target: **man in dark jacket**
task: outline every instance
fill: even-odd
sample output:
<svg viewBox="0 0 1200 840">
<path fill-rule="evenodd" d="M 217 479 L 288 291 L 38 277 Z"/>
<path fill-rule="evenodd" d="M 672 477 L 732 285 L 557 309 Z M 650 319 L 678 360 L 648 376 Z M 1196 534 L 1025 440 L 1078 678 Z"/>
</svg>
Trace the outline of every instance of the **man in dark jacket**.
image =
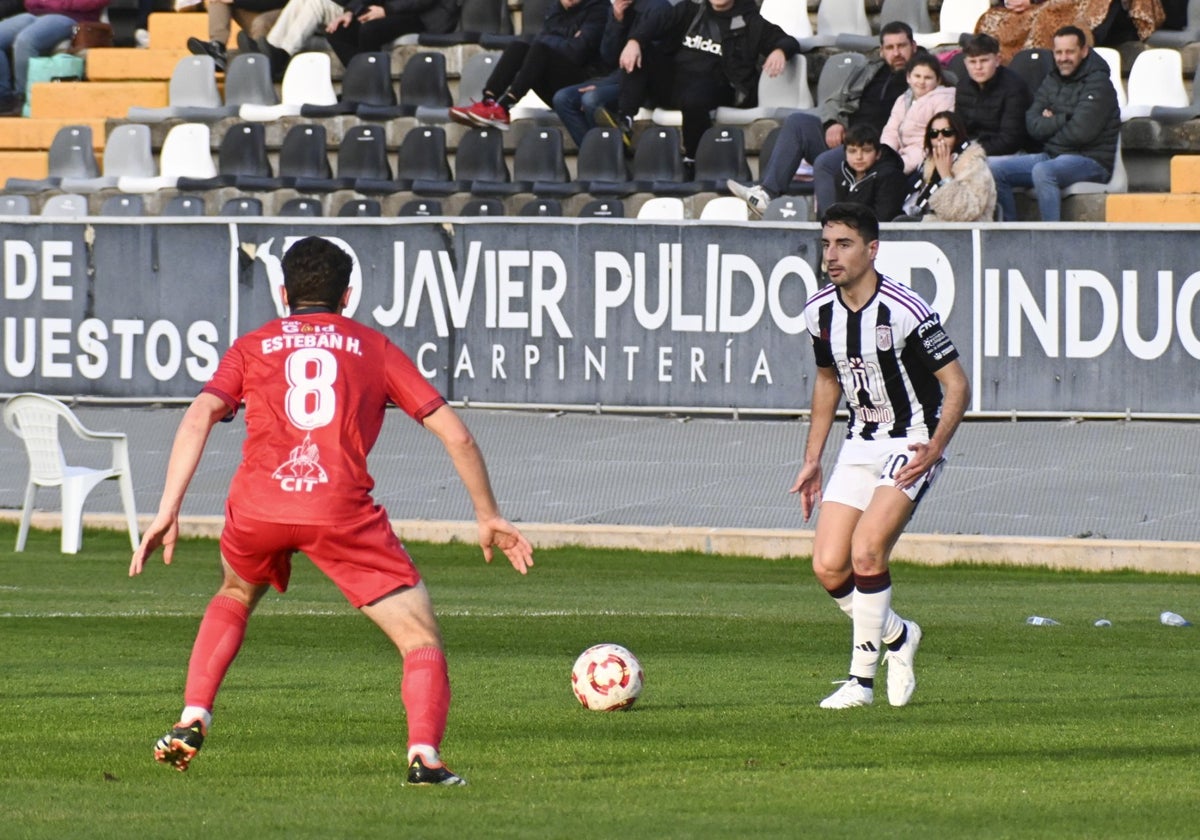
<svg viewBox="0 0 1200 840">
<path fill-rule="evenodd" d="M 599 50 L 609 13 L 609 0 L 559 0 L 549 6 L 542 31 L 530 42 L 518 40 L 506 47 L 484 86 L 482 101 L 469 106 L 450 108 L 450 118 L 457 122 L 474 127 L 492 127 L 509 130 L 511 107 L 531 90 L 547 103 L 551 102 L 556 91 L 564 85 L 583 81 L 595 75 L 599 68 Z"/>
<path fill-rule="evenodd" d="M 635 23 L 619 61 L 623 73 L 617 113 L 612 120 L 630 142 L 633 117 L 649 98 L 661 106 L 683 111 L 682 131 L 685 157 L 693 159 L 702 134 L 711 126 L 710 112 L 718 106 L 753 107 L 757 102 L 757 89 L 760 70 L 773 77 L 782 72 L 788 59 L 799 53 L 799 43 L 779 27 L 762 17 L 755 0 L 674 0 L 647 10 Z M 661 42 L 663 49 L 642 49 L 654 42 Z M 606 112 L 597 111 L 597 118 L 603 120 Z"/>
<path fill-rule="evenodd" d="M 966 72 L 956 85 L 955 111 L 963 117 L 970 138 L 978 143 L 989 156 L 1009 155 L 1036 149 L 1025 129 L 1025 114 L 1032 102 L 1032 92 L 1023 77 L 1000 64 L 1000 45 L 996 38 L 986 33 L 973 35 L 963 48 Z"/>
<path fill-rule="evenodd" d="M 345 11 L 326 28 L 326 39 L 345 67 L 354 55 L 363 52 L 377 52 L 385 49 L 385 45 L 406 34 L 421 33 L 441 34 L 453 31 L 457 27 L 459 19 L 459 0 L 377 0 L 370 2 L 363 0 L 350 0 Z"/>
<path fill-rule="evenodd" d="M 1106 182 L 1111 176 L 1115 161 L 1120 125 L 1119 105 L 1107 62 L 1089 50 L 1085 33 L 1077 27 L 1067 26 L 1058 30 L 1053 39 L 1055 65 L 1035 93 L 1033 103 L 1026 113 L 1026 129 L 1031 137 L 1042 144 L 1043 152 L 994 158 L 988 161 L 997 187 L 997 200 L 1005 220 L 1015 220 L 1017 216 L 1013 188 L 1034 188 L 1042 221 L 1059 221 L 1061 217 L 1061 189 L 1081 181 Z"/>
</svg>

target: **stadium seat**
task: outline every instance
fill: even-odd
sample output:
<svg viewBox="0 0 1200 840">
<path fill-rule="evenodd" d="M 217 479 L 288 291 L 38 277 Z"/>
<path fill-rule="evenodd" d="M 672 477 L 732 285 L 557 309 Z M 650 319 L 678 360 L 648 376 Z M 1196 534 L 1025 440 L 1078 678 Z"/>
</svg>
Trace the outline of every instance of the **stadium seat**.
<svg viewBox="0 0 1200 840">
<path fill-rule="evenodd" d="M 1183 30 L 1173 30 L 1159 29 L 1152 33 L 1146 40 L 1147 45 L 1154 47 L 1168 47 L 1181 49 L 1191 43 L 1200 41 L 1200 0 L 1189 0 L 1186 12 L 1186 25 Z"/>
<path fill-rule="evenodd" d="M 1036 92 L 1045 77 L 1054 65 L 1052 50 L 1044 48 L 1027 48 L 1017 52 L 1010 60 L 1008 65 L 1009 69 L 1021 76 L 1029 86 L 1031 91 Z"/>
<path fill-rule="evenodd" d="M 737 127 L 715 126 L 706 131 L 697 146 L 694 181 L 700 190 L 727 192 L 726 181 L 731 180 L 747 182 L 752 178 L 745 152 L 745 140 L 743 131 Z"/>
<path fill-rule="evenodd" d="M 463 206 L 459 215 L 465 217 L 488 217 L 505 216 L 505 211 L 504 205 L 499 199 L 485 198 L 474 198 L 467 201 Z"/>
<path fill-rule="evenodd" d="M 442 34 L 422 33 L 417 42 L 422 46 L 443 47 L 465 44 L 479 43 L 483 34 L 512 34 L 514 30 L 507 0 L 463 0 L 460 7 L 459 31 Z"/>
<path fill-rule="evenodd" d="M 821 0 L 817 13 L 815 35 L 798 39 L 803 53 L 819 48 L 835 46 L 839 35 L 870 35 L 872 31 L 863 0 Z"/>
<path fill-rule="evenodd" d="M 118 125 L 109 132 L 103 155 L 102 174 L 98 177 L 64 177 L 58 186 L 63 192 L 90 193 L 107 188 L 115 188 L 120 177 L 130 176 L 143 177 L 152 177 L 158 172 L 151 146 L 151 134 L 148 124 L 131 124 Z"/>
<path fill-rule="evenodd" d="M 104 199 L 100 209 L 99 215 L 108 217 L 117 216 L 144 216 L 144 201 L 141 195 L 113 195 Z"/>
<path fill-rule="evenodd" d="M 587 202 L 580 208 L 579 217 L 596 218 L 624 218 L 624 205 L 622 201 L 615 199 L 598 199 Z"/>
<path fill-rule="evenodd" d="M 4 195 L 0 196 L 0 216 L 22 216 L 29 215 L 31 211 L 31 203 L 27 195 Z"/>
<path fill-rule="evenodd" d="M 400 206 L 397 212 L 397 216 L 402 217 L 407 217 L 418 216 L 422 217 L 431 216 L 439 216 L 443 215 L 441 202 L 436 200 L 426 199 L 415 199 L 407 202 Z"/>
<path fill-rule="evenodd" d="M 168 106 L 161 108 L 130 107 L 126 119 L 134 122 L 157 123 L 170 119 L 193 119 L 186 111 L 196 109 L 202 112 L 214 114 L 213 120 L 233 113 L 220 113 L 224 106 L 216 83 L 214 59 L 207 55 L 186 55 L 177 62 L 169 83 Z"/>
<path fill-rule="evenodd" d="M 560 123 L 558 116 L 548 104 L 537 95 L 534 91 L 530 90 L 510 108 L 510 120 L 515 121 L 535 121 L 541 124 L 556 124 Z"/>
<path fill-rule="evenodd" d="M 364 105 L 358 109 L 357 115 L 362 119 L 385 120 L 400 117 L 416 117 L 421 120 L 448 122 L 448 110 L 452 102 L 449 87 L 445 56 L 439 52 L 419 52 L 409 58 L 405 64 L 400 77 L 398 103 L 388 106 Z"/>
<path fill-rule="evenodd" d="M 476 185 L 498 185 L 502 187 L 512 183 L 505 158 L 503 135 L 499 130 L 479 128 L 469 131 L 460 139 L 455 158 L 455 177 L 463 190 L 476 192 Z"/>
<path fill-rule="evenodd" d="M 475 181 L 470 188 L 473 195 L 484 197 L 506 196 L 524 192 L 536 192 L 537 183 L 560 184 L 567 182 L 569 177 L 564 154 L 562 133 L 558 128 L 538 126 L 525 131 L 517 142 L 513 158 L 513 176 L 510 182 L 495 182 Z"/>
<path fill-rule="evenodd" d="M 176 185 L 179 190 L 207 190 L 237 185 L 239 178 L 259 179 L 258 184 L 270 180 L 273 174 L 265 142 L 265 130 L 263 124 L 239 122 L 226 128 L 218 151 L 217 174 L 214 178 L 200 179 L 181 177 Z"/>
<path fill-rule="evenodd" d="M 1192 99 L 1190 104 L 1184 107 L 1166 106 L 1154 106 L 1151 110 L 1149 118 L 1163 124 L 1176 124 L 1200 117 L 1200 85 L 1193 83 L 1192 88 Z"/>
<path fill-rule="evenodd" d="M 301 123 L 293 126 L 284 137 L 278 157 L 278 175 L 273 177 L 249 174 L 236 176 L 235 185 L 242 190 L 272 190 L 294 186 L 297 178 L 327 179 L 333 177 L 329 163 L 326 142 L 326 130 L 324 125 L 317 123 Z"/>
<path fill-rule="evenodd" d="M 702 208 L 699 219 L 709 221 L 717 220 L 728 221 L 749 221 L 749 208 L 745 201 L 734 196 L 721 196 L 709 200 Z"/>
<path fill-rule="evenodd" d="M 785 32 L 798 40 L 802 38 L 807 38 L 813 35 L 812 26 L 808 11 L 808 2 L 797 2 L 797 0 L 762 0 L 760 7 L 760 12 L 765 19 L 781 27 Z"/>
<path fill-rule="evenodd" d="M 784 221 L 803 222 L 809 219 L 811 212 L 811 207 L 807 198 L 786 195 L 777 197 L 770 202 L 763 214 L 763 219 L 771 221 Z"/>
<path fill-rule="evenodd" d="M 466 107 L 482 99 L 483 90 L 487 80 L 493 71 L 501 53 L 494 51 L 478 52 L 467 59 L 460 74 L 454 105 Z"/>
<path fill-rule="evenodd" d="M 1128 105 L 1128 99 L 1123 79 L 1122 60 L 1120 52 L 1114 48 L 1108 47 L 1092 47 L 1093 51 L 1107 62 L 1110 72 L 1110 80 L 1116 92 L 1119 107 L 1123 109 Z"/>
<path fill-rule="evenodd" d="M 604 127 L 595 127 L 586 134 L 577 155 L 577 180 L 555 183 L 538 181 L 534 185 L 534 192 L 541 196 L 565 196 L 586 192 L 593 181 L 603 184 L 629 183 L 629 174 L 625 157 L 624 142 L 619 131 Z"/>
<path fill-rule="evenodd" d="M 47 199 L 41 210 L 40 215 L 44 217 L 67 218 L 75 218 L 89 215 L 87 200 L 85 196 L 77 193 L 60 193 L 51 196 Z"/>
<path fill-rule="evenodd" d="M 299 116 L 304 105 L 334 105 L 338 101 L 332 83 L 330 54 L 322 52 L 302 52 L 293 56 L 287 67 L 281 85 L 281 102 L 276 105 L 265 105 L 249 103 L 240 106 L 237 113 L 241 120 L 254 122 L 271 122 L 288 116 Z"/>
<path fill-rule="evenodd" d="M 1123 145 L 1119 134 L 1112 175 L 1107 182 L 1077 182 L 1062 189 L 1062 197 L 1090 194 L 1123 193 L 1128 191 L 1128 177 L 1123 158 Z"/>
<path fill-rule="evenodd" d="M 117 480 L 132 547 L 136 549 L 139 543 L 137 516 L 126 435 L 118 432 L 96 432 L 85 427 L 68 407 L 57 399 L 39 394 L 23 393 L 12 397 L 4 406 L 3 417 L 6 427 L 22 440 L 29 460 L 29 469 L 15 551 L 24 552 L 38 487 L 59 487 L 62 512 L 61 553 L 76 554 L 82 546 L 82 514 L 87 495 L 102 482 L 113 479 Z M 67 464 L 60 441 L 60 420 L 82 441 L 107 444 L 111 447 L 110 467 L 97 469 Z"/>
<path fill-rule="evenodd" d="M 808 84 L 807 61 L 803 54 L 797 54 L 787 64 L 784 72 L 773 78 L 764 73 L 760 74 L 758 85 L 758 106 L 751 108 L 738 108 L 723 106 L 717 108 L 715 118 L 716 124 L 747 125 L 759 119 L 780 119 L 792 110 L 812 109 L 815 104 Z"/>
<path fill-rule="evenodd" d="M 1191 103 L 1183 81 L 1182 55 L 1178 50 L 1167 48 L 1152 48 L 1139 53 L 1130 67 L 1127 88 L 1127 105 L 1121 109 L 1121 122 L 1140 117 L 1148 117 L 1155 106 L 1184 108 Z"/>
<path fill-rule="evenodd" d="M 163 217 L 200 216 L 205 215 L 205 201 L 201 196 L 181 194 L 173 197 L 163 205 L 159 215 Z"/>
<path fill-rule="evenodd" d="M 342 77 L 340 98 L 335 104 L 306 104 L 301 106 L 300 116 L 310 119 L 318 119 L 337 116 L 355 114 L 360 107 L 377 108 L 392 108 L 398 103 L 391 78 L 391 55 L 385 52 L 363 52 L 355 55 L 351 60 Z"/>
<path fill-rule="evenodd" d="M 320 201 L 314 198 L 301 196 L 287 199 L 275 214 L 281 217 L 318 217 L 323 216 L 323 209 Z"/>
<path fill-rule="evenodd" d="M 217 215 L 221 217 L 254 217 L 263 215 L 263 204 L 261 199 L 253 197 L 234 197 L 225 201 Z"/>
<path fill-rule="evenodd" d="M 117 187 L 120 191 L 128 193 L 147 193 L 176 187 L 180 178 L 203 179 L 215 177 L 217 173 L 211 152 L 211 135 L 209 125 L 202 123 L 181 123 L 172 127 L 164 139 L 159 158 L 159 175 L 152 176 L 123 175 L 118 178 Z"/>
<path fill-rule="evenodd" d="M 637 216 L 638 220 L 682 220 L 686 218 L 685 208 L 682 198 L 659 196 L 647 200 L 639 209 Z"/>
<path fill-rule="evenodd" d="M 419 126 L 407 132 L 401 142 L 397 156 L 397 189 L 413 189 L 416 182 L 435 184 L 447 182 L 453 178 L 447 156 L 445 130 L 439 126 Z"/>
<path fill-rule="evenodd" d="M 342 217 L 380 217 L 382 213 L 380 202 L 374 199 L 351 199 L 342 204 L 338 211 L 337 216 Z"/>
<path fill-rule="evenodd" d="M 932 24 L 928 9 L 927 0 L 883 0 L 879 13 L 878 22 L 880 27 L 894 21 L 901 21 L 908 24 L 914 33 L 914 37 L 919 43 L 923 33 L 927 37 L 932 31 Z M 861 34 L 847 31 L 835 39 L 835 45 L 838 49 L 867 53 L 879 46 L 879 37 L 869 32 Z M 861 0 L 853 0 L 854 3 L 861 4 Z"/>
<path fill-rule="evenodd" d="M 980 17 L 990 8 L 990 0 L 942 0 L 939 16 L 938 30 L 931 32 L 915 32 L 914 36 L 918 45 L 931 50 L 941 45 L 956 45 L 961 43 L 963 36 L 972 34 Z"/>
<path fill-rule="evenodd" d="M 523 205 L 518 215 L 523 216 L 546 217 L 561 217 L 563 214 L 563 209 L 561 203 L 557 199 L 541 198 L 537 198 Z"/>
<path fill-rule="evenodd" d="M 844 52 L 829 57 L 825 62 L 818 77 L 813 108 L 807 109 L 800 109 L 817 116 L 821 115 L 819 110 L 824 102 L 835 96 L 854 72 L 861 66 L 867 63 L 866 55 L 855 52 Z"/>
<path fill-rule="evenodd" d="M 8 178 L 4 189 L 10 193 L 35 193 L 56 188 L 64 178 L 72 177 L 90 179 L 99 177 L 100 171 L 94 151 L 92 129 L 86 125 L 67 125 L 57 131 L 48 150 L 48 177 L 41 179 Z"/>
<path fill-rule="evenodd" d="M 633 191 L 653 192 L 657 193 L 681 185 L 686 178 L 678 129 L 668 126 L 652 126 L 641 133 L 637 140 L 632 161 L 632 183 Z M 604 191 L 592 188 L 591 192 L 600 196 Z"/>
<path fill-rule="evenodd" d="M 230 57 L 225 75 L 224 90 L 225 106 L 233 110 L 228 116 L 236 116 L 242 105 L 251 104 L 265 106 L 273 106 L 280 102 L 271 74 L 269 60 L 260 53 L 241 53 Z"/>
<path fill-rule="evenodd" d="M 310 175 L 298 175 L 291 186 L 302 192 L 326 192 L 341 189 L 351 189 L 365 193 L 388 193 L 396 191 L 388 158 L 385 127 L 377 124 L 359 124 L 348 129 L 339 145 L 337 157 L 337 171 L 335 177 L 317 177 Z"/>
</svg>

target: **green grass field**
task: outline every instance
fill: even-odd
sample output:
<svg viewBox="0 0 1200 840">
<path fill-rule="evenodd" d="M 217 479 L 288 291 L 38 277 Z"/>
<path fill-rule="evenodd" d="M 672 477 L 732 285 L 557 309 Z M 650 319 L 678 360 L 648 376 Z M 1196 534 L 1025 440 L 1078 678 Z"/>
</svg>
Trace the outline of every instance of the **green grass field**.
<svg viewBox="0 0 1200 840">
<path fill-rule="evenodd" d="M 210 540 L 185 543 L 170 568 L 158 562 L 139 579 L 127 579 L 128 544 L 118 535 L 90 531 L 78 556 L 58 555 L 56 534 L 34 532 L 27 553 L 12 554 L 15 526 L 0 524 L 0 836 L 23 837 L 415 838 L 966 837 L 1198 837 L 1200 706 L 1196 676 L 1200 627 L 1164 628 L 1157 617 L 1166 608 L 1200 619 L 1200 578 L 1131 574 L 1086 574 L 970 567 L 896 567 L 896 608 L 925 627 L 915 700 L 905 709 L 890 709 L 883 690 L 872 708 L 825 712 L 816 707 L 848 665 L 849 624 L 813 581 L 806 562 L 585 550 L 544 550 L 527 580 L 499 562 L 488 568 L 472 546 L 411 546 L 442 615 L 455 693 L 444 754 L 471 785 L 457 790 L 403 787 L 405 743 L 397 657 L 373 625 L 346 606 L 333 586 L 300 557 L 289 594 L 265 599 L 220 695 L 210 739 L 186 775 L 153 763 L 150 747 L 178 715 L 186 660 L 198 619 L 217 582 L 216 547 Z M 587 713 L 569 691 L 569 667 L 583 647 L 615 640 L 639 654 L 648 682 L 638 706 L 628 713 Z M 1062 627 L 1027 627 L 1030 614 L 1054 616 Z"/>
</svg>

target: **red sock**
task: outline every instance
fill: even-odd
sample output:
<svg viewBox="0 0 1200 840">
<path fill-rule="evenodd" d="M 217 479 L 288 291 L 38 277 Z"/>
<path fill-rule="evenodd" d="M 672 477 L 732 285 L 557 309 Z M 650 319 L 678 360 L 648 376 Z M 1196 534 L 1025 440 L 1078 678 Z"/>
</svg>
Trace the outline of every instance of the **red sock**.
<svg viewBox="0 0 1200 840">
<path fill-rule="evenodd" d="M 436 647 L 429 646 L 412 650 L 404 657 L 401 693 L 407 716 L 408 734 L 408 745 L 423 744 L 439 748 L 445 730 L 451 696 L 447 664 L 443 651 Z"/>
<path fill-rule="evenodd" d="M 237 654 L 243 641 L 250 612 L 248 607 L 234 598 L 218 595 L 210 601 L 200 625 L 189 662 L 185 693 L 185 704 L 211 710 L 220 685 L 227 671 Z"/>
</svg>

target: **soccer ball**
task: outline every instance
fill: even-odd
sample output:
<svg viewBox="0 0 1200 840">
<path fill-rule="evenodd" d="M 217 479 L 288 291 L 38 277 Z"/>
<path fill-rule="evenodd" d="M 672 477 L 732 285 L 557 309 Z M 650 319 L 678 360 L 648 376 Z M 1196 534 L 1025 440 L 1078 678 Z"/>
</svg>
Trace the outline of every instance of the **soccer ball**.
<svg viewBox="0 0 1200 840">
<path fill-rule="evenodd" d="M 631 652 L 622 646 L 610 643 L 603 643 L 588 648 L 577 658 L 572 669 L 572 688 L 580 703 L 589 710 L 608 711 L 627 709 L 638 699 L 643 686 L 643 670 L 641 664 Z"/>
</svg>

